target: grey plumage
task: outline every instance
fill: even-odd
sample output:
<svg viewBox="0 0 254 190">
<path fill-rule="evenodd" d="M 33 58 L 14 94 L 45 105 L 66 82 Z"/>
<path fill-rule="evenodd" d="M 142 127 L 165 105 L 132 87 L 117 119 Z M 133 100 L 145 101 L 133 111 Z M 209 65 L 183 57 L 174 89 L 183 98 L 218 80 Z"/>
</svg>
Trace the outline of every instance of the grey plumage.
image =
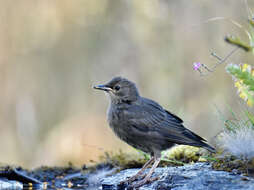
<svg viewBox="0 0 254 190">
<path fill-rule="evenodd" d="M 204 139 L 183 126 L 183 121 L 177 116 L 162 108 L 159 104 L 152 100 L 140 96 L 135 84 L 127 79 L 120 77 L 116 77 L 104 85 L 95 86 L 94 88 L 106 91 L 109 95 L 110 99 L 110 104 L 107 116 L 109 125 L 117 136 L 122 140 L 134 147 L 152 155 L 151 157 L 160 158 L 161 151 L 165 150 L 177 144 L 181 144 L 202 147 L 214 153 L 215 149 L 208 145 Z"/>
</svg>

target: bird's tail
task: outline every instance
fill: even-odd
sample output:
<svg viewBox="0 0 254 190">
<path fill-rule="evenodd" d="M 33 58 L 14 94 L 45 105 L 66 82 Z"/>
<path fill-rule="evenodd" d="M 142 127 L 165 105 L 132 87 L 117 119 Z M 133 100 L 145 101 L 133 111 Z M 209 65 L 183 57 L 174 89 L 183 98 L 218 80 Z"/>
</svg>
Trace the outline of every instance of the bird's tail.
<svg viewBox="0 0 254 190">
<path fill-rule="evenodd" d="M 190 141 L 193 141 L 188 144 L 191 145 L 204 148 L 213 153 L 217 153 L 216 152 L 215 148 L 214 148 L 206 143 L 206 140 L 199 136 L 193 132 L 187 129 L 186 129 L 184 133 L 185 137 L 189 137 L 188 138 L 192 140 Z"/>
</svg>

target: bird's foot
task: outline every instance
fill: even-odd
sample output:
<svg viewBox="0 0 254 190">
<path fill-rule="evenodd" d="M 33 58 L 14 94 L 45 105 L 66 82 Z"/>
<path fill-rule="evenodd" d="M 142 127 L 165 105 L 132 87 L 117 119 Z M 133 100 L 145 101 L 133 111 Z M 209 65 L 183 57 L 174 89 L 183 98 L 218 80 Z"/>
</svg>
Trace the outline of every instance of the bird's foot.
<svg viewBox="0 0 254 190">
<path fill-rule="evenodd" d="M 139 175 L 135 175 L 131 177 L 126 179 L 126 180 L 121 181 L 119 184 L 121 185 L 125 184 L 129 184 L 133 182 L 138 179 L 138 178 L 143 179 L 145 178 L 146 174 L 143 174 Z"/>
<path fill-rule="evenodd" d="M 153 178 L 145 178 L 142 180 L 134 184 L 129 186 L 128 189 L 129 190 L 133 189 L 137 189 L 142 186 L 146 184 L 150 183 L 159 179 L 161 178 L 159 177 L 155 177 Z"/>
</svg>

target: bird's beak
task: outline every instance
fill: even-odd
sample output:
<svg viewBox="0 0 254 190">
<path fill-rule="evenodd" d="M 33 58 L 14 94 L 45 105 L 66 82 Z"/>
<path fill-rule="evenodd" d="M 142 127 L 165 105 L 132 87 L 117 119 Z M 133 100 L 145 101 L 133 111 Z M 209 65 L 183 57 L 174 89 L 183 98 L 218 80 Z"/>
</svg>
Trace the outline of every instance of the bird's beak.
<svg viewBox="0 0 254 190">
<path fill-rule="evenodd" d="M 94 89 L 101 90 L 108 92 L 108 91 L 112 91 L 112 89 L 104 85 L 96 85 L 98 86 L 93 86 Z"/>
</svg>

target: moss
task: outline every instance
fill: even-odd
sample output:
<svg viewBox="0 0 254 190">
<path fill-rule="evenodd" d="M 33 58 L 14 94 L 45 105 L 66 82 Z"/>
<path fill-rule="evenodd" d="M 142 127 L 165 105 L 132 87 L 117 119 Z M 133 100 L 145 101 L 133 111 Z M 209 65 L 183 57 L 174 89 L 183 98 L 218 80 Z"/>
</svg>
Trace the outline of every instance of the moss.
<svg viewBox="0 0 254 190">
<path fill-rule="evenodd" d="M 200 148 L 186 145 L 180 145 L 174 147 L 165 153 L 165 157 L 169 158 L 170 159 L 180 161 L 184 163 L 188 163 L 202 161 L 200 162 L 205 162 L 207 161 L 206 157 L 210 154 L 208 152 Z"/>
<path fill-rule="evenodd" d="M 141 168 L 150 158 L 150 156 L 140 151 L 139 150 L 137 154 L 133 153 L 126 153 L 121 150 L 120 149 L 117 153 L 107 152 L 106 152 L 100 157 L 100 161 L 93 166 L 89 167 L 89 171 L 98 169 L 102 167 L 117 168 L 118 168 L 118 171 L 125 169 L 134 168 Z M 209 156 L 208 158 L 209 153 L 200 148 L 184 145 L 180 145 L 174 147 L 168 151 L 162 152 L 162 157 L 163 157 L 159 165 L 160 167 L 173 166 L 181 166 L 185 164 L 186 163 L 191 163 L 200 161 L 204 162 L 208 161 Z"/>
<path fill-rule="evenodd" d="M 247 176 L 254 177 L 254 159 L 250 160 L 245 160 L 237 158 L 231 155 L 226 155 L 222 158 L 217 158 L 217 160 L 216 162 L 212 162 L 212 165 L 213 169 L 218 170 L 226 171 L 231 172 L 242 173 L 242 174 Z"/>
</svg>

